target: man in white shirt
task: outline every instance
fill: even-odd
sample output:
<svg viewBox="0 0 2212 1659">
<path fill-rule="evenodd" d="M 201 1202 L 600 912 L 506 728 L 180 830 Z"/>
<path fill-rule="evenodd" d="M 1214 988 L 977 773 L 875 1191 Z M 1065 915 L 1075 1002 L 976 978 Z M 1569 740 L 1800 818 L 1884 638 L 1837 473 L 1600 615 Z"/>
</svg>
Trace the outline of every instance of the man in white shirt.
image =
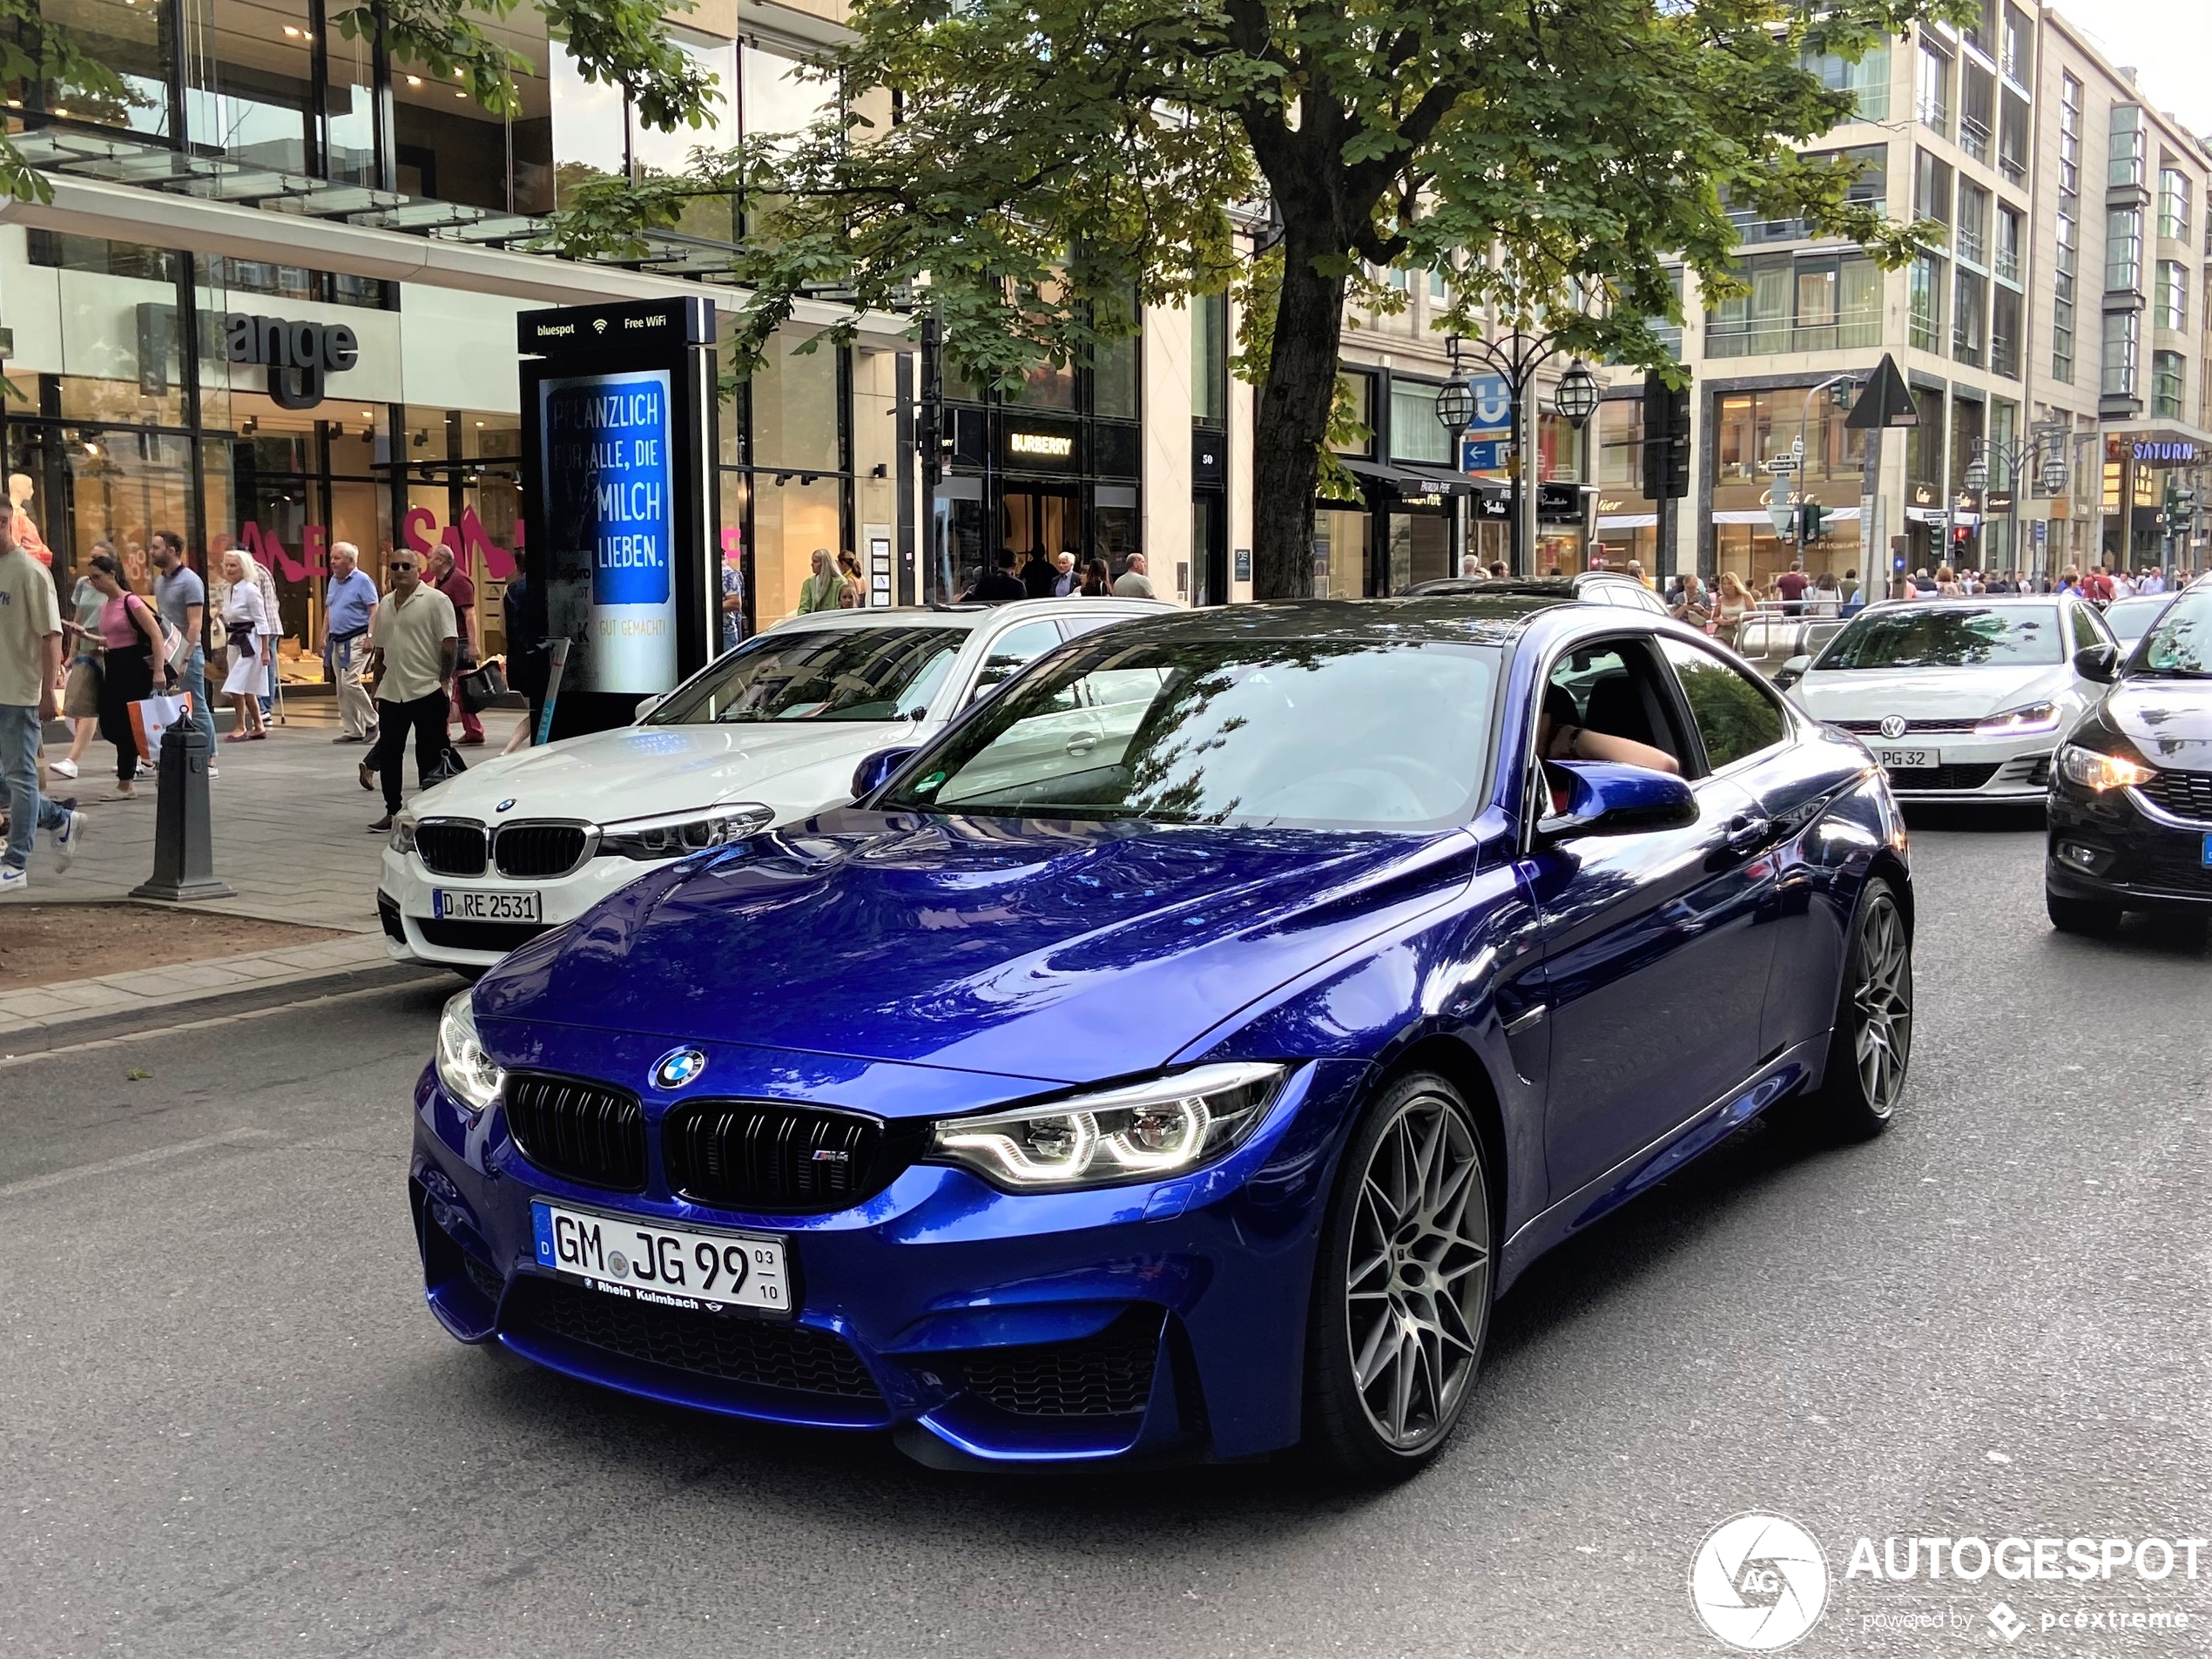
<svg viewBox="0 0 2212 1659">
<path fill-rule="evenodd" d="M 381 779 L 386 811 L 369 828 L 378 832 L 389 831 L 401 801 L 401 766 L 408 732 L 415 733 L 418 781 L 427 787 L 448 750 L 447 730 L 450 693 L 458 653 L 458 628 L 453 603 L 445 594 L 424 581 L 421 556 L 411 549 L 399 548 L 388 558 L 392 590 L 378 603 L 371 621 L 372 677 L 378 709 L 378 741 L 359 769 L 362 788 L 374 789 Z"/>
</svg>

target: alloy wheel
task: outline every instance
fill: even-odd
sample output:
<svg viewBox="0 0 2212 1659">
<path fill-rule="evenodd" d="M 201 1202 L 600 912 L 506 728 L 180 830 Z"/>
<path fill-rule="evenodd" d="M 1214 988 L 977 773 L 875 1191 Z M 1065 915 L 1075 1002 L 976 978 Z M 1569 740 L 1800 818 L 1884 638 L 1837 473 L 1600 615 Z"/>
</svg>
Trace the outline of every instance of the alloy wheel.
<svg viewBox="0 0 2212 1659">
<path fill-rule="evenodd" d="M 1472 1378 L 1491 1298 L 1491 1226 L 1486 1184 L 1473 1129 L 1455 1103 L 1433 1094 L 1415 1094 L 1403 1102 L 1373 1144 L 1360 1178 L 1345 1262 L 1345 1308 L 1354 1385 L 1372 1428 L 1394 1452 L 1417 1452 L 1448 1431 Z"/>
<path fill-rule="evenodd" d="M 1912 1019 L 1911 952 L 1902 914 L 1893 899 L 1885 892 L 1876 894 L 1865 907 L 1859 921 L 1858 959 L 1861 977 L 1851 997 L 1856 1017 L 1855 1058 L 1866 1106 L 1878 1116 L 1886 1117 L 1892 1109 L 1904 1082 L 1910 1055 Z"/>
</svg>

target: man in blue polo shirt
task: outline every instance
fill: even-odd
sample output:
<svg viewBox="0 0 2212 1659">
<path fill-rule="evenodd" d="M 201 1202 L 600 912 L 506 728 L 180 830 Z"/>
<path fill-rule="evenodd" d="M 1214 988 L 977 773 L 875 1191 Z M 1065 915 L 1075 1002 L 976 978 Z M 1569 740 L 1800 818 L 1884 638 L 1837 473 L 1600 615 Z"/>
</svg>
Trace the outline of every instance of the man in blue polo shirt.
<svg viewBox="0 0 2212 1659">
<path fill-rule="evenodd" d="M 354 543 L 340 540 L 330 550 L 331 576 L 325 590 L 323 655 L 336 690 L 342 733 L 332 740 L 339 745 L 374 741 L 377 734 L 374 708 L 360 677 L 368 652 L 364 638 L 380 596 L 374 580 L 358 568 L 358 549 Z"/>
</svg>

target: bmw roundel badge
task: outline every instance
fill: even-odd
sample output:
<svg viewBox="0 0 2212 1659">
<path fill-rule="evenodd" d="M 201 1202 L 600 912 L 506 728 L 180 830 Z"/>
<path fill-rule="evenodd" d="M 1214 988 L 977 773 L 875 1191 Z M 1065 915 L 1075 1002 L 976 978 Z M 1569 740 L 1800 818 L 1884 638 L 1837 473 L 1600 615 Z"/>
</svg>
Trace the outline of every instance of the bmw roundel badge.
<svg viewBox="0 0 2212 1659">
<path fill-rule="evenodd" d="M 706 1056 L 697 1049 L 677 1049 L 670 1051 L 660 1058 L 653 1069 L 652 1079 L 657 1087 L 665 1090 L 678 1089 L 688 1085 L 703 1074 L 706 1065 Z"/>
<path fill-rule="evenodd" d="M 516 798 L 508 798 L 502 800 L 496 805 L 496 811 L 502 813 L 511 809 L 516 804 Z"/>
</svg>

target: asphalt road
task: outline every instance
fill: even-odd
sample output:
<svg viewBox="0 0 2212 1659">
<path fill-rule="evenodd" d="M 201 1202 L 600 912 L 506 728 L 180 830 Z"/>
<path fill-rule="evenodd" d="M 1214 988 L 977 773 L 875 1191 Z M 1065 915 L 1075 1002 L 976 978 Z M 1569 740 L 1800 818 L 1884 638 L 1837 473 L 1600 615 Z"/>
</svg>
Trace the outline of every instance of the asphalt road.
<svg viewBox="0 0 2212 1659">
<path fill-rule="evenodd" d="M 1942 823 L 1919 828 L 1920 1027 L 1902 1121 L 1877 1144 L 1839 1150 L 1763 1125 L 1534 1269 L 1501 1305 L 1478 1403 L 1447 1456 L 1421 1480 L 1378 1496 L 1318 1490 L 1281 1467 L 996 1480 L 927 1472 L 880 1441 L 776 1433 L 623 1400 L 448 1341 L 422 1309 L 403 1195 L 407 1086 L 426 1053 L 439 992 L 387 991 L 0 1066 L 0 1653 L 37 1655 L 1718 1655 L 1691 1612 L 1685 1576 L 1708 1529 L 1745 1509 L 1791 1516 L 1820 1541 L 1832 1574 L 1829 1606 L 1799 1654 L 2202 1653 L 2212 1646 L 2212 1546 L 2194 1581 L 1892 1582 L 1845 1569 L 1858 1538 L 2212 1534 L 2212 1319 L 2208 1319 L 2212 956 L 2200 938 L 2134 927 L 2111 943 L 2059 938 L 2042 921 L 2033 826 Z M 2009 1647 L 1986 1623 L 2000 1598 L 2027 1623 Z M 2132 1628 L 2133 1613 L 2186 1613 L 2188 1632 Z M 2080 1635 L 2042 1620 L 2079 1611 L 2107 1618 Z"/>
</svg>

